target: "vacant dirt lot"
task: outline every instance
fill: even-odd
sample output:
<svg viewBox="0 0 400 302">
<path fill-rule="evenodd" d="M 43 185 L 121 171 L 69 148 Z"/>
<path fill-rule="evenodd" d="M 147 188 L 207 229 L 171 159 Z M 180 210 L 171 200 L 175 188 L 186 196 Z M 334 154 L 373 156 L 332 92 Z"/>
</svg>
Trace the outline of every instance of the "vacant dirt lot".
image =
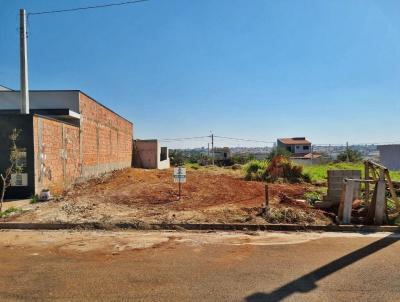
<svg viewBox="0 0 400 302">
<path fill-rule="evenodd" d="M 240 177 L 240 172 L 224 169 L 213 169 L 189 170 L 187 174 L 187 183 L 183 185 L 182 199 L 178 200 L 178 189 L 172 178 L 172 170 L 156 171 L 158 170 L 126 169 L 85 183 L 77 185 L 63 196 L 51 202 L 36 204 L 26 208 L 25 212 L 10 219 L 17 221 L 63 222 L 126 222 L 143 221 L 148 223 L 165 222 L 242 223 L 265 223 L 265 219 L 258 214 L 264 199 L 264 183 L 245 181 Z M 305 192 L 314 189 L 310 184 L 270 184 L 272 222 L 317 223 L 326 223 L 330 222 L 321 212 L 308 207 L 294 204 L 279 203 L 281 194 L 294 198 L 302 198 Z"/>
</svg>

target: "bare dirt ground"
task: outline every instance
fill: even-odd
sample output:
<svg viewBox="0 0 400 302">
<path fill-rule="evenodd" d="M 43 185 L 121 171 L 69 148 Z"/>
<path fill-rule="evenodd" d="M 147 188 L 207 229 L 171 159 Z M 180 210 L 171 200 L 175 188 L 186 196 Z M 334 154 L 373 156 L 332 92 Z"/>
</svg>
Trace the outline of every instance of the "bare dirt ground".
<svg viewBox="0 0 400 302">
<path fill-rule="evenodd" d="M 265 219 L 258 214 L 265 197 L 264 183 L 247 181 L 242 179 L 239 171 L 218 168 L 214 169 L 188 170 L 187 175 L 187 183 L 183 184 L 182 199 L 178 200 L 178 189 L 172 178 L 172 170 L 159 170 L 126 169 L 77 185 L 62 196 L 51 202 L 35 204 L 25 208 L 24 212 L 8 219 L 15 221 L 24 222 L 30 221 L 41 222 L 133 222 L 142 221 L 148 223 L 264 223 Z M 314 189 L 310 184 L 270 184 L 271 210 L 270 222 L 302 223 L 311 224 L 326 224 L 331 221 L 321 211 L 313 209 L 305 205 L 282 202 L 282 195 L 291 198 L 302 198 L 304 193 Z"/>
</svg>

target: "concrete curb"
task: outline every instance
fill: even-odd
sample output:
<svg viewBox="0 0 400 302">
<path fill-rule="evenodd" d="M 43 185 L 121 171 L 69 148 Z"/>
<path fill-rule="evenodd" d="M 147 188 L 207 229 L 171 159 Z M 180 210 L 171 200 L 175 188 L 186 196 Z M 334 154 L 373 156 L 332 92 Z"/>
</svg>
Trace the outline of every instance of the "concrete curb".
<svg viewBox="0 0 400 302">
<path fill-rule="evenodd" d="M 400 233 L 400 227 L 396 226 L 377 226 L 355 225 L 307 225 L 285 224 L 189 224 L 185 223 L 169 224 L 150 224 L 138 222 L 139 223 L 116 223 L 112 224 L 92 223 L 22 223 L 0 222 L 0 229 L 40 230 L 60 230 L 77 229 L 100 230 L 125 229 L 148 230 L 197 230 L 208 231 L 212 230 L 219 231 L 298 231 L 308 232 L 312 231 L 323 232 L 363 232 L 367 233 L 382 232 L 389 232 Z"/>
</svg>

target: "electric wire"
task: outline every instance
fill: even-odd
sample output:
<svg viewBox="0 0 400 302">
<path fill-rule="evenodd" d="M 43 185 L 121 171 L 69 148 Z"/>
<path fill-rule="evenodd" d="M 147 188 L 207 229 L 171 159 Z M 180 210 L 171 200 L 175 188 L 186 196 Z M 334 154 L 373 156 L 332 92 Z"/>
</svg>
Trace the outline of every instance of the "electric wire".
<svg viewBox="0 0 400 302">
<path fill-rule="evenodd" d="M 150 1 L 151 0 L 133 0 L 131 1 L 126 1 L 122 2 L 114 3 L 103 4 L 90 6 L 73 8 L 56 10 L 45 11 L 33 12 L 26 14 L 30 16 L 35 15 L 53 14 L 57 13 L 72 12 L 76 11 L 93 9 L 110 7 L 117 6 L 127 5 Z"/>
<path fill-rule="evenodd" d="M 266 141 L 250 139 L 238 138 L 230 137 L 220 136 L 214 135 L 215 138 L 219 138 L 232 140 L 241 141 L 256 142 L 270 144 L 276 142 L 274 141 Z"/>
</svg>

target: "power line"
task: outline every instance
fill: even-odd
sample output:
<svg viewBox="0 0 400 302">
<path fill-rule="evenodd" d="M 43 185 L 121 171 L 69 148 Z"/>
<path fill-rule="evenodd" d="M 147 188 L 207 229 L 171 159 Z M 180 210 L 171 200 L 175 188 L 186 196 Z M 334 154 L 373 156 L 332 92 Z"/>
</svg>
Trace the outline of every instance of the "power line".
<svg viewBox="0 0 400 302">
<path fill-rule="evenodd" d="M 159 141 L 182 141 L 189 140 L 202 139 L 211 137 L 209 136 L 198 136 L 196 137 L 192 137 L 176 138 L 167 138 L 159 139 Z"/>
<path fill-rule="evenodd" d="M 265 141 L 249 139 L 239 138 L 230 137 L 220 136 L 214 135 L 214 137 L 219 138 L 232 140 L 241 141 L 254 142 L 270 144 L 271 143 L 275 143 L 275 141 Z"/>
<path fill-rule="evenodd" d="M 352 146 L 373 146 L 380 145 L 395 144 L 399 144 L 400 142 L 398 141 L 392 141 L 390 142 L 379 142 L 357 143 L 353 143 L 349 142 L 349 145 Z M 325 143 L 313 143 L 314 146 L 327 147 L 331 146 L 332 147 L 343 147 L 347 145 L 345 144 L 339 144 L 331 143 L 333 144 Z"/>
<path fill-rule="evenodd" d="M 73 8 L 67 9 L 56 10 L 46 11 L 27 13 L 28 16 L 35 15 L 51 14 L 58 13 L 70 12 L 82 10 L 86 10 L 93 9 L 110 7 L 115 6 L 120 6 L 124 5 L 137 4 L 137 3 L 149 1 L 150 0 L 131 0 L 133 1 L 128 1 L 116 3 L 112 3 L 99 5 L 90 6 Z"/>
</svg>

